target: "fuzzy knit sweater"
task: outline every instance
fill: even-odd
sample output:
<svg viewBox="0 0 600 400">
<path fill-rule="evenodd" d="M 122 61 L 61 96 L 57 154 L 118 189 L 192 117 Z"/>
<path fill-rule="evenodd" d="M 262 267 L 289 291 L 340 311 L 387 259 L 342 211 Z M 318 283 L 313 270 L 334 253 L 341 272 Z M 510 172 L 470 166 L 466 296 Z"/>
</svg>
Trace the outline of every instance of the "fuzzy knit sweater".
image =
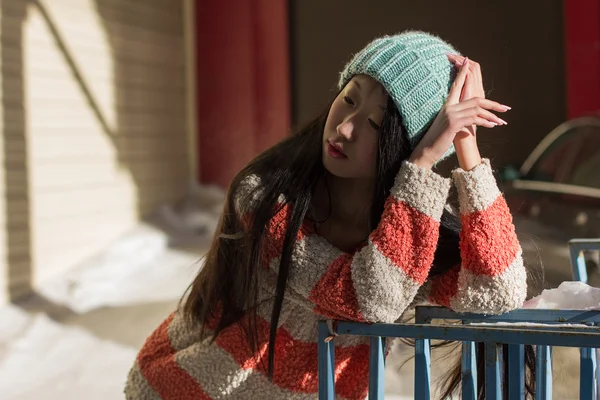
<svg viewBox="0 0 600 400">
<path fill-rule="evenodd" d="M 300 229 L 294 248 L 287 289 L 277 331 L 273 382 L 269 381 L 264 373 L 271 308 L 268 304 L 259 310 L 259 329 L 261 340 L 258 354 L 251 355 L 240 326 L 233 325 L 221 332 L 212 344 L 208 335 L 201 339 L 197 329 L 191 329 L 184 323 L 179 311 L 173 312 L 150 336 L 140 351 L 129 375 L 125 390 L 128 399 L 202 400 L 217 399 L 316 399 L 318 386 L 317 371 L 317 322 L 323 319 L 381 322 L 396 322 L 406 310 L 423 301 L 445 306 L 457 311 L 497 314 L 521 307 L 526 295 L 526 276 L 521 253 L 508 207 L 497 186 L 488 159 L 471 171 L 455 170 L 450 180 L 406 162 L 401 167 L 378 227 L 372 232 L 364 246 L 351 253 L 345 253 L 308 229 Z M 336 392 L 338 399 L 363 399 L 367 396 L 369 353 L 368 338 L 340 336 L 335 338 Z M 462 224 L 460 247 L 462 263 L 441 276 L 427 279 L 438 240 L 440 219 L 453 181 L 458 191 Z M 261 291 L 267 299 L 273 297 L 279 258 L 286 226 L 287 208 L 283 207 L 269 223 L 265 263 L 261 277 Z"/>
</svg>

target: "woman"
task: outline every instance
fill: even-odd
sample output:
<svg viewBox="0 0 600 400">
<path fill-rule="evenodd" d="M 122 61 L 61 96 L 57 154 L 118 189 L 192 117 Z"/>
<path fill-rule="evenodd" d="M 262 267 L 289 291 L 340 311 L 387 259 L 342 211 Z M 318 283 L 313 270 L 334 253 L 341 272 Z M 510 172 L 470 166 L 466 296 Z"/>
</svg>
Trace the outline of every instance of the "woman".
<svg viewBox="0 0 600 400">
<path fill-rule="evenodd" d="M 377 39 L 353 57 L 341 74 L 338 95 L 324 113 L 305 128 L 258 156 L 236 176 L 229 190 L 222 218 L 206 261 L 183 304 L 154 331 L 141 350 L 129 376 L 125 394 L 131 399 L 313 399 L 317 397 L 317 321 L 328 318 L 366 322 L 394 322 L 421 300 L 463 311 L 497 314 L 521 307 L 526 295 L 526 276 L 510 213 L 494 179 L 488 160 L 480 158 L 476 138 L 476 126 L 491 128 L 506 123 L 491 111 L 504 113 L 511 108 L 484 98 L 480 67 L 461 56 L 438 36 L 412 31 Z M 360 337 L 336 337 L 336 392 L 342 399 L 363 399 L 367 394 L 368 340 Z M 460 166 L 449 180 L 432 171 L 436 163 L 456 152 Z M 453 182 L 459 192 L 460 218 L 453 215 L 445 206 Z"/>
</svg>

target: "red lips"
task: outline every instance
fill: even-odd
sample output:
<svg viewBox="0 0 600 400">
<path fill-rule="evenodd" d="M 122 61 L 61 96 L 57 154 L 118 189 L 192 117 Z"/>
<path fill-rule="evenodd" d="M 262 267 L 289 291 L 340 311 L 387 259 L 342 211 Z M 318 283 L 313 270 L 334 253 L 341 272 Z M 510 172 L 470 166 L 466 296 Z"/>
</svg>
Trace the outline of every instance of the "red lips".
<svg viewBox="0 0 600 400">
<path fill-rule="evenodd" d="M 342 149 L 341 145 L 338 144 L 331 141 L 329 141 L 328 150 L 327 148 L 328 153 L 331 157 L 339 159 L 343 158 L 347 158 Z"/>
</svg>

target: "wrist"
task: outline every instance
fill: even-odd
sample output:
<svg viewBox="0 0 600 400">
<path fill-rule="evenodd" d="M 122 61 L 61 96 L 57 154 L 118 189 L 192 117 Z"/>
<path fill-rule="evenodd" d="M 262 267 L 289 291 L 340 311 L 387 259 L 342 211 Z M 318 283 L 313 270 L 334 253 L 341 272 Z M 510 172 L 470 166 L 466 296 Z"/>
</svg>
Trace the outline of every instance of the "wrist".
<svg viewBox="0 0 600 400">
<path fill-rule="evenodd" d="M 482 159 L 475 139 L 471 137 L 463 139 L 455 140 L 454 144 L 460 168 L 465 171 L 469 171 L 473 169 L 482 163 Z"/>
<path fill-rule="evenodd" d="M 426 151 L 419 149 L 415 149 L 409 158 L 408 161 L 413 164 L 419 167 L 427 169 L 432 169 L 435 162 L 431 158 L 427 156 Z"/>
</svg>

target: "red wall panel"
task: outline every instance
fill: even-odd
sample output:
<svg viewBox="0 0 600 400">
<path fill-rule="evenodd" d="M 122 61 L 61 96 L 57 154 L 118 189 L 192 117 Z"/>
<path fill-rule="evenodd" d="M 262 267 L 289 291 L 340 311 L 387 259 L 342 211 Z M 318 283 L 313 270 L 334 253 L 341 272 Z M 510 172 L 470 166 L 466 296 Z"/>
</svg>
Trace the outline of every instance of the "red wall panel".
<svg viewBox="0 0 600 400">
<path fill-rule="evenodd" d="M 289 59 L 287 1 L 251 0 L 247 1 L 199 0 L 197 6 L 197 34 L 198 132 L 199 175 L 201 183 L 213 183 L 226 187 L 237 172 L 258 153 L 285 136 L 290 124 Z"/>
<path fill-rule="evenodd" d="M 567 114 L 569 118 L 576 117 L 600 110 L 600 0 L 564 0 L 565 57 L 567 93 Z"/>
</svg>

